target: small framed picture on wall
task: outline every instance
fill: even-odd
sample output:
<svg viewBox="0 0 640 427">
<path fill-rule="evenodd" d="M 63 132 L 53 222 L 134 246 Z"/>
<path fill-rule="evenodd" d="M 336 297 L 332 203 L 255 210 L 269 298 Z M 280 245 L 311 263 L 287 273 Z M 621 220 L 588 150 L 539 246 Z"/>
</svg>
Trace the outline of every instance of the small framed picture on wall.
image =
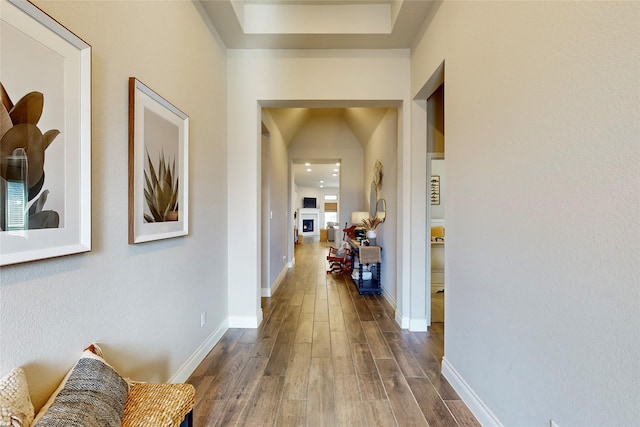
<svg viewBox="0 0 640 427">
<path fill-rule="evenodd" d="M 430 181 L 430 199 L 431 205 L 440 205 L 440 175 L 432 175 Z"/>
</svg>

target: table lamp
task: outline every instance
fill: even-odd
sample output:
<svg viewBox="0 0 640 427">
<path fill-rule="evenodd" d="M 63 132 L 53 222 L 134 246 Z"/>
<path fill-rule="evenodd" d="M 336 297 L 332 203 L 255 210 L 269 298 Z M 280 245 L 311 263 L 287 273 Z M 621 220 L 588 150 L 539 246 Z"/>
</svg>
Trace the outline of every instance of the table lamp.
<svg viewBox="0 0 640 427">
<path fill-rule="evenodd" d="M 360 211 L 356 211 L 351 213 L 351 223 L 352 225 L 356 225 L 358 227 L 363 227 L 363 220 L 369 218 L 369 212 Z"/>
</svg>

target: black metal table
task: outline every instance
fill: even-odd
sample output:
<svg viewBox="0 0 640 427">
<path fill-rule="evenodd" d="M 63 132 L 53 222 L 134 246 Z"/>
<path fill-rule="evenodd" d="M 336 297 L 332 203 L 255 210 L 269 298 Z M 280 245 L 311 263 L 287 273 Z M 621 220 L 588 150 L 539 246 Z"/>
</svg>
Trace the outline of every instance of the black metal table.
<svg viewBox="0 0 640 427">
<path fill-rule="evenodd" d="M 381 282 L 381 254 L 382 248 L 378 246 L 361 246 L 357 240 L 349 239 L 348 241 L 352 249 L 354 256 L 354 260 L 358 258 L 358 267 L 354 268 L 354 272 L 352 278 L 357 287 L 359 294 L 375 294 L 380 295 L 382 291 Z M 371 279 L 364 279 L 365 264 L 371 273 Z"/>
</svg>

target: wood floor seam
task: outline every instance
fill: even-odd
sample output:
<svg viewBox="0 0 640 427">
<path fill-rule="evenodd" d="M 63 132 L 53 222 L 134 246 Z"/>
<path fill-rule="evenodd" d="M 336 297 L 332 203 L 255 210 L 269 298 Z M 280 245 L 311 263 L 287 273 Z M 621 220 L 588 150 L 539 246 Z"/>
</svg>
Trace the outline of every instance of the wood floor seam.
<svg viewBox="0 0 640 427">
<path fill-rule="evenodd" d="M 256 329 L 229 329 L 195 370 L 188 381 L 196 387 L 194 426 L 342 427 L 476 427 L 480 424 L 441 373 L 441 363 L 444 353 L 444 329 L 442 323 L 433 323 L 427 332 L 411 332 L 400 328 L 395 320 L 395 312 L 384 297 L 376 295 L 360 295 L 349 275 L 326 274 L 328 243 L 305 240 L 295 247 L 296 263 L 286 274 L 273 296 L 261 299 L 264 322 Z"/>
</svg>

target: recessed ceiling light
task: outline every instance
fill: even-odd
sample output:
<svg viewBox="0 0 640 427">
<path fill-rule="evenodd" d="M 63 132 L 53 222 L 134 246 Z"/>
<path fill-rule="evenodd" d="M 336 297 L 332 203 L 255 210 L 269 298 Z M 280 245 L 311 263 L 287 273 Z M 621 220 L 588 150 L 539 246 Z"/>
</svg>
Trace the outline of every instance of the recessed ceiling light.
<svg viewBox="0 0 640 427">
<path fill-rule="evenodd" d="M 311 168 L 307 168 L 306 170 L 307 172 L 311 172 L 313 170 Z"/>
<path fill-rule="evenodd" d="M 336 172 L 339 172 L 339 169 L 335 169 L 332 171 Z"/>
<path fill-rule="evenodd" d="M 339 162 L 334 165 L 339 166 L 340 166 L 340 163 Z"/>
<path fill-rule="evenodd" d="M 333 174 L 331 175 L 335 177 L 339 175 L 337 173 L 333 173 L 335 174 Z"/>
<path fill-rule="evenodd" d="M 323 184 L 324 182 L 324 180 L 320 180 L 320 183 Z"/>
<path fill-rule="evenodd" d="M 323 188 L 325 186 L 321 185 L 320 184 L 320 188 Z"/>
<path fill-rule="evenodd" d="M 308 163 L 305 163 L 305 166 L 310 166 L 310 163 L 306 162 Z"/>
</svg>

